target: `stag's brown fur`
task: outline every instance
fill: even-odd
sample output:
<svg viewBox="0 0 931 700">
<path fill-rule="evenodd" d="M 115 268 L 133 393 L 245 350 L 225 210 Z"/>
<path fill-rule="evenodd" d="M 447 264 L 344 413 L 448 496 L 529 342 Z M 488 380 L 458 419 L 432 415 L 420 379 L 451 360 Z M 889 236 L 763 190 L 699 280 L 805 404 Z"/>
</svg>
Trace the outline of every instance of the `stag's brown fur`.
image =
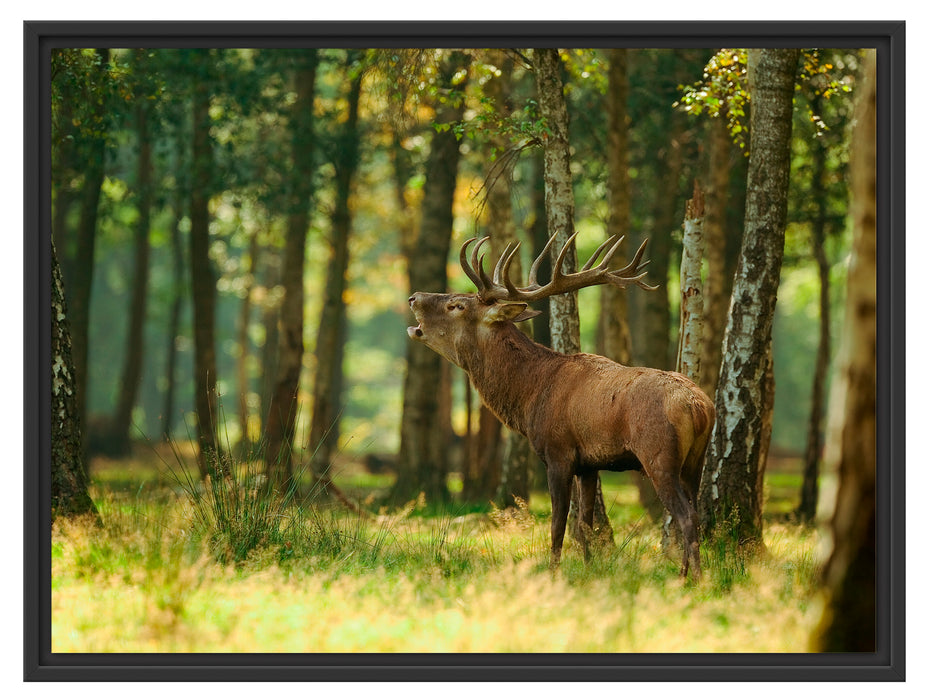
<svg viewBox="0 0 931 700">
<path fill-rule="evenodd" d="M 698 519 L 695 507 L 704 456 L 714 419 L 714 404 L 696 385 L 681 374 L 646 368 L 626 367 L 600 356 L 587 354 L 563 355 L 531 341 L 512 323 L 536 315 L 523 303 L 485 303 L 473 294 L 429 294 L 416 292 L 409 301 L 419 326 L 407 329 L 411 337 L 424 343 L 466 371 L 484 402 L 507 426 L 527 436 L 546 466 L 553 511 L 551 530 L 553 566 L 559 563 L 566 525 L 573 477 L 578 476 L 581 485 L 580 518 L 590 529 L 592 523 L 597 471 L 642 470 L 651 480 L 662 503 L 674 516 L 684 536 L 683 575 L 691 568 L 699 576 Z"/>
</svg>

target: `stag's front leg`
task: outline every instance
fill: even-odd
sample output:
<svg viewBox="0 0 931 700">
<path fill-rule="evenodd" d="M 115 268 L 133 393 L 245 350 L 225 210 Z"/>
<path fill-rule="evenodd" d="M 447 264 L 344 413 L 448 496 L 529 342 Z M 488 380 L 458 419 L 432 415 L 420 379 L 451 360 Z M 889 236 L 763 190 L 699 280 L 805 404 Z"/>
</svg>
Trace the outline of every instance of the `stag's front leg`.
<svg viewBox="0 0 931 700">
<path fill-rule="evenodd" d="M 550 567 L 554 570 L 559 566 L 568 517 L 573 477 L 572 470 L 557 463 L 547 462 L 547 476 L 552 508 L 551 531 L 551 556 Z"/>
</svg>

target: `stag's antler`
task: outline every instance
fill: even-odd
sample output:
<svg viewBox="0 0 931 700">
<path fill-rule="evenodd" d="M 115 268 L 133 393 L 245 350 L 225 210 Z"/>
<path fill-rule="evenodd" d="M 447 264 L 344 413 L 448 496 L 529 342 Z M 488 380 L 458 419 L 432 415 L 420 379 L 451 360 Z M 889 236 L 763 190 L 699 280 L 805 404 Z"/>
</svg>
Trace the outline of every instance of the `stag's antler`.
<svg viewBox="0 0 931 700">
<path fill-rule="evenodd" d="M 544 286 L 537 283 L 537 272 L 542 261 L 549 252 L 556 238 L 555 233 L 531 265 L 527 287 L 517 288 L 509 277 L 510 265 L 520 246 L 520 242 L 510 243 L 505 249 L 494 268 L 493 275 L 490 280 L 484 270 L 484 254 L 479 255 L 480 248 L 490 239 L 484 236 L 471 251 L 471 264 L 467 258 L 467 248 L 476 238 L 468 239 L 460 248 L 460 263 L 464 271 L 477 288 L 479 298 L 486 303 L 497 301 L 514 301 L 531 302 L 557 294 L 574 291 L 585 287 L 603 284 L 611 284 L 620 288 L 633 284 L 650 291 L 659 289 L 642 281 L 647 273 L 642 270 L 650 261 L 641 262 L 647 242 L 642 243 L 631 262 L 622 269 L 612 271 L 608 270 L 610 261 L 620 247 L 624 237 L 615 235 L 600 245 L 591 257 L 579 271 L 567 274 L 562 272 L 562 264 L 578 233 L 573 233 L 560 251 L 553 266 L 552 280 Z M 592 267 L 606 249 L 604 257 L 599 265 Z"/>
</svg>

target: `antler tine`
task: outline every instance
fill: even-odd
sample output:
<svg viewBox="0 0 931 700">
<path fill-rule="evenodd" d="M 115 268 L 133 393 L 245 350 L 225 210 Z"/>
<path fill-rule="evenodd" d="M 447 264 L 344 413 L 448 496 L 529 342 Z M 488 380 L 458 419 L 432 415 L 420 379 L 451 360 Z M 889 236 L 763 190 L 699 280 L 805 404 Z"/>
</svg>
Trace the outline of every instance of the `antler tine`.
<svg viewBox="0 0 931 700">
<path fill-rule="evenodd" d="M 496 285 L 500 285 L 502 272 L 506 275 L 510 262 L 520 245 L 519 241 L 516 242 L 512 241 L 507 244 L 496 265 L 493 275 L 493 280 Z"/>
<path fill-rule="evenodd" d="M 553 265 L 552 272 L 552 279 L 555 280 L 559 277 L 563 277 L 565 276 L 561 271 L 563 261 L 579 232 L 574 232 L 567 240 L 560 251 Z"/>
<path fill-rule="evenodd" d="M 599 246 L 589 260 L 580 270 L 585 271 L 591 268 L 605 248 L 611 246 L 601 263 L 595 268 L 607 270 L 610 261 L 619 248 L 625 237 L 615 234 Z"/>
<path fill-rule="evenodd" d="M 616 270 L 611 272 L 612 275 L 616 275 L 620 277 L 624 277 L 631 274 L 635 275 L 651 261 L 648 260 L 642 263 L 640 261 L 645 251 L 648 241 L 646 238 L 641 244 L 630 263 L 622 269 Z"/>
<path fill-rule="evenodd" d="M 642 281 L 648 272 L 642 270 L 649 264 L 649 260 L 641 262 L 648 240 L 644 240 L 637 251 L 630 263 L 622 269 L 605 273 L 610 282 L 616 286 L 625 287 L 630 284 L 634 284 L 637 286 L 649 291 L 656 291 L 660 286 L 652 286 Z"/>
<path fill-rule="evenodd" d="M 478 241 L 471 253 L 471 264 L 476 277 L 472 278 L 478 290 L 480 297 L 485 298 L 485 295 L 492 285 L 492 283 L 485 272 L 483 263 L 484 259 L 484 253 L 480 257 L 479 252 L 483 245 L 491 239 L 487 236 Z"/>
<path fill-rule="evenodd" d="M 520 246 L 519 240 L 509 255 L 508 255 L 503 267 L 503 282 L 510 298 L 515 300 L 527 298 L 527 296 L 540 286 L 531 280 L 526 288 L 519 289 L 515 286 L 510 277 L 510 266 Z"/>
<path fill-rule="evenodd" d="M 530 288 L 539 286 L 537 280 L 537 274 L 539 267 L 549 252 L 558 234 L 554 233 L 550 238 L 538 256 L 533 262 L 530 269 L 528 279 Z"/>
<path fill-rule="evenodd" d="M 484 263 L 485 255 L 484 253 L 479 257 L 478 273 L 482 282 L 482 286 L 480 289 L 480 296 L 485 298 L 487 294 L 495 285 L 492 280 L 488 277 L 484 270 Z"/>
<path fill-rule="evenodd" d="M 459 258 L 462 269 L 476 287 L 480 288 L 481 280 L 475 272 L 474 268 L 470 266 L 467 257 L 467 249 L 470 244 L 477 240 L 477 237 L 472 237 L 463 243 L 460 249 Z"/>
</svg>

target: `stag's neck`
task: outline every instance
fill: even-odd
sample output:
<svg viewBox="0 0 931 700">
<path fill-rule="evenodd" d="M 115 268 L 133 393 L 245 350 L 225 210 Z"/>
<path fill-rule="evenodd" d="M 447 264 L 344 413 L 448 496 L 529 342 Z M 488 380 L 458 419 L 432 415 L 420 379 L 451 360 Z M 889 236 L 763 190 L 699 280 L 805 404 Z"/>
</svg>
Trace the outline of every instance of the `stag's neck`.
<svg viewBox="0 0 931 700">
<path fill-rule="evenodd" d="M 494 329 L 466 360 L 464 368 L 486 406 L 504 423 L 510 428 L 526 435 L 528 430 L 534 409 L 540 405 L 541 395 L 553 385 L 553 376 L 566 357 L 533 341 L 512 324 L 508 323 Z"/>
</svg>

